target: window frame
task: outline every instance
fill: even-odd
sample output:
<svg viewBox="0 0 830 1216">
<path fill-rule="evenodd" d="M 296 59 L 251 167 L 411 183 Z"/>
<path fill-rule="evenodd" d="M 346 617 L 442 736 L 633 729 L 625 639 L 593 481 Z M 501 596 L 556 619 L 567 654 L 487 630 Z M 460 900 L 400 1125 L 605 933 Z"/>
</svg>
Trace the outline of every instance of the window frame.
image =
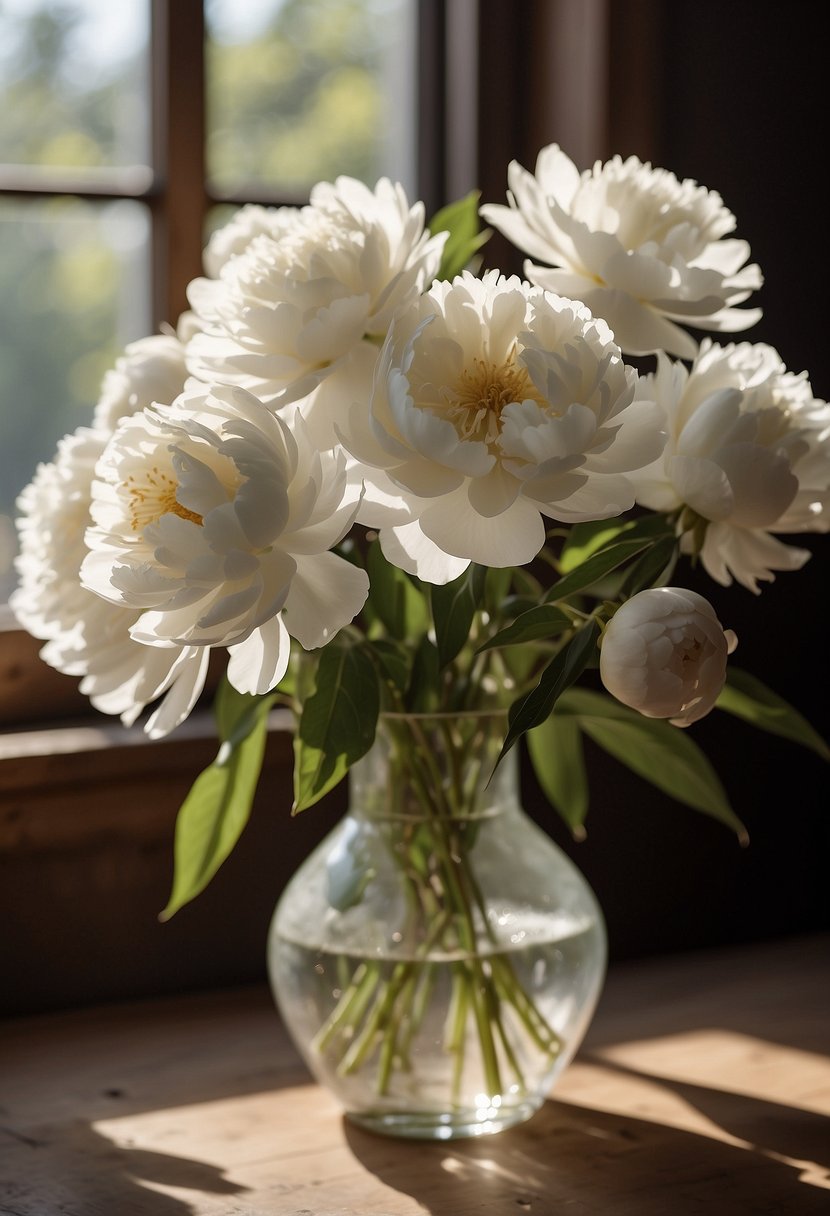
<svg viewBox="0 0 830 1216">
<path fill-rule="evenodd" d="M 504 196 L 504 167 L 512 157 L 530 165 L 538 149 L 555 137 L 585 163 L 633 140 L 642 148 L 653 143 L 650 63 L 656 45 L 660 0 L 631 0 L 623 16 L 611 0 L 529 0 L 518 8 L 495 0 L 419 0 L 417 11 L 416 122 L 418 194 L 431 214 L 446 202 L 476 188 L 492 200 Z M 175 320 L 187 308 L 186 287 L 201 272 L 204 229 L 210 207 L 220 203 L 277 205 L 298 201 L 273 194 L 221 193 L 212 189 L 206 173 L 205 34 L 204 0 L 149 0 L 150 40 L 151 163 L 146 177 L 127 168 L 102 171 L 94 182 L 57 168 L 44 179 L 19 167 L 0 167 L 0 196 L 33 199 L 64 195 L 95 201 L 130 198 L 146 205 L 150 217 L 152 333 Z M 7 605 L 0 605 L 0 729 L 94 713 L 78 691 L 78 681 L 46 667 L 38 656 L 40 644 L 19 627 Z M 496 233 L 484 253 L 489 263 L 514 274 L 521 271 L 520 256 Z M 480 86 L 513 62 L 529 68 L 500 91 Z M 614 80 L 620 62 L 627 65 L 625 82 Z M 618 52 L 612 60 L 606 51 L 612 39 Z"/>
</svg>

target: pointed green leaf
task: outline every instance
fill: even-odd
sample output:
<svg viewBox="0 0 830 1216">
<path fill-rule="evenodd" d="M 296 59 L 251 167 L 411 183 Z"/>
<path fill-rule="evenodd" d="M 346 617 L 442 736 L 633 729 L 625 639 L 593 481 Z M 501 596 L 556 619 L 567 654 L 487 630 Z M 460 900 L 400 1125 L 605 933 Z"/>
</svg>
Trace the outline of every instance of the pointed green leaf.
<svg viewBox="0 0 830 1216">
<path fill-rule="evenodd" d="M 566 599 L 570 596 L 589 587 L 608 574 L 651 546 L 652 542 L 647 538 L 635 538 L 619 541 L 595 553 L 574 570 L 560 578 L 550 589 L 544 597 L 546 602 L 554 602 Z"/>
<path fill-rule="evenodd" d="M 486 568 L 472 563 L 464 573 L 450 583 L 430 586 L 430 595 L 436 642 L 440 667 L 445 667 L 459 654 L 469 637 L 471 624 L 481 601 Z"/>
<path fill-rule="evenodd" d="M 679 552 L 677 538 L 671 534 L 660 538 L 640 557 L 635 560 L 630 570 L 626 573 L 622 586 L 623 593 L 629 597 L 646 588 L 666 586 L 675 568 Z"/>
<path fill-rule="evenodd" d="M 403 641 L 411 641 L 426 632 L 429 626 L 429 614 L 425 596 L 406 573 L 389 562 L 384 558 L 379 541 L 373 541 L 367 552 L 367 568 L 370 580 L 369 604 L 392 638 Z"/>
<path fill-rule="evenodd" d="M 674 535 L 673 528 L 664 515 L 652 513 L 635 520 L 608 520 L 588 521 L 571 525 L 559 559 L 560 568 L 563 574 L 569 573 L 585 562 L 590 556 L 607 547 L 616 539 L 655 539 Z"/>
<path fill-rule="evenodd" d="M 304 703 L 294 742 L 294 814 L 313 805 L 339 782 L 354 762 L 367 752 L 373 743 L 380 706 L 380 693 L 376 669 L 371 659 L 361 646 L 337 636 L 321 651 L 314 693 Z"/>
<path fill-rule="evenodd" d="M 593 554 L 607 546 L 632 526 L 630 522 L 621 522 L 617 520 L 598 520 L 577 523 L 571 526 L 559 558 L 559 566 L 563 575 L 573 571 L 584 563 Z"/>
<path fill-rule="evenodd" d="M 473 191 L 438 211 L 429 223 L 430 233 L 435 234 L 446 231 L 449 235 L 445 244 L 437 278 L 448 280 L 460 273 L 467 267 L 477 252 L 490 239 L 490 230 L 479 230 L 478 204 L 481 191 Z"/>
<path fill-rule="evenodd" d="M 263 712 L 263 703 L 267 712 L 272 706 L 276 698 L 273 691 L 261 696 L 238 693 L 224 674 L 217 689 L 212 708 L 216 722 L 218 735 L 221 743 L 227 745 L 220 753 L 220 757 L 227 752 L 227 746 L 234 747 L 245 739 L 256 726 Z"/>
<path fill-rule="evenodd" d="M 551 604 L 537 605 L 518 616 L 512 623 L 494 635 L 478 648 L 478 652 L 554 637 L 572 627 L 573 621 L 571 617 Z"/>
<path fill-rule="evenodd" d="M 233 690 L 225 690 L 217 711 L 225 737 L 216 760 L 200 774 L 178 812 L 174 844 L 174 877 L 170 898 L 159 919 L 166 921 L 203 890 L 232 850 L 248 820 L 261 769 L 267 732 L 268 713 L 275 699 L 272 694 L 262 697 L 244 697 Z"/>
<path fill-rule="evenodd" d="M 557 706 L 557 713 L 575 715 L 584 733 L 621 763 L 674 799 L 717 819 L 735 831 L 743 844 L 748 839 L 745 827 L 734 813 L 722 784 L 706 756 L 686 731 L 660 719 L 647 718 L 607 695 L 584 689 L 570 689 Z"/>
<path fill-rule="evenodd" d="M 544 669 L 536 686 L 511 705 L 508 718 L 508 731 L 497 764 L 523 733 L 544 722 L 552 711 L 559 697 L 579 676 L 585 668 L 595 650 L 599 631 L 596 621 L 592 620 L 582 627 Z"/>
<path fill-rule="evenodd" d="M 830 760 L 830 747 L 806 719 L 793 707 L 751 674 L 730 665 L 727 670 L 727 681 L 716 703 L 717 708 L 730 713 L 761 729 L 789 740 L 814 751 L 825 760 Z"/>
<path fill-rule="evenodd" d="M 589 792 L 580 727 L 574 718 L 553 712 L 546 721 L 527 733 L 528 750 L 534 771 L 542 791 L 570 829 L 575 838 L 582 839 L 585 835 L 583 825 L 588 810 Z"/>
</svg>

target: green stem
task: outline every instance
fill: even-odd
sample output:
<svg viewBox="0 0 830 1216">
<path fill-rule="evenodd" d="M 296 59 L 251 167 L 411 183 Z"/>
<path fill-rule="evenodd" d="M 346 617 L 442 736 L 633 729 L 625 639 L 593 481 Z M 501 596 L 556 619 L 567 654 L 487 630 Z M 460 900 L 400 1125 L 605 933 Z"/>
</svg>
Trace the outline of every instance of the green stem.
<svg viewBox="0 0 830 1216">
<path fill-rule="evenodd" d="M 314 1039 L 312 1046 L 319 1052 L 324 1052 L 336 1034 L 359 1022 L 380 979 L 380 970 L 378 965 L 361 962 L 353 974 L 350 986 L 342 995 L 337 1005 Z"/>
<path fill-rule="evenodd" d="M 375 1079 L 378 1095 L 389 1095 L 396 1071 L 410 1069 L 410 1048 L 425 1018 L 434 987 L 436 969 L 429 956 L 438 944 L 446 956 L 462 953 L 451 966 L 452 995 L 445 1023 L 444 1047 L 452 1061 L 449 1101 L 461 1104 L 470 1018 L 475 1029 L 485 1089 L 492 1097 L 503 1092 L 505 1068 L 523 1090 L 525 1083 L 515 1032 L 522 1027 L 528 1041 L 553 1058 L 562 1044 L 521 984 L 510 959 L 504 955 L 471 864 L 470 849 L 480 828 L 473 792 L 480 787 L 480 770 L 488 759 L 486 728 L 476 722 L 471 735 L 460 730 L 454 717 L 438 718 L 435 735 L 427 737 L 418 718 L 404 717 L 387 723 L 390 734 L 389 819 L 378 824 L 403 879 L 412 928 L 408 957 L 396 963 L 386 979 L 379 962 L 365 960 L 357 966 L 349 984 L 315 1040 L 316 1049 L 338 1051 L 340 1075 L 354 1074 L 377 1056 Z M 392 799 L 399 800 L 403 791 L 410 791 L 404 815 L 394 815 Z M 448 761 L 445 772 L 438 763 L 435 750 Z M 483 959 L 478 951 L 483 938 L 489 947 Z"/>
</svg>

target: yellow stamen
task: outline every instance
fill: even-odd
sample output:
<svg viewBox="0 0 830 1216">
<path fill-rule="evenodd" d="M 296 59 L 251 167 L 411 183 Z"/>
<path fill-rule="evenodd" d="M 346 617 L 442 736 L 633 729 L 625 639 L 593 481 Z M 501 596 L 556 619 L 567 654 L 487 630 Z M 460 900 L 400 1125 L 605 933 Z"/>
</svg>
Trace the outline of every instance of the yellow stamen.
<svg viewBox="0 0 830 1216">
<path fill-rule="evenodd" d="M 127 480 L 126 487 L 129 498 L 129 506 L 132 530 L 139 533 L 150 524 L 157 522 L 165 514 L 172 513 L 183 519 L 202 525 L 203 517 L 181 505 L 176 498 L 178 483 L 166 473 L 155 466 L 144 474 L 141 482 L 131 475 Z"/>
<path fill-rule="evenodd" d="M 484 359 L 474 359 L 471 367 L 465 368 L 456 385 L 442 389 L 442 412 L 452 422 L 461 438 L 488 443 L 495 442 L 501 431 L 501 415 L 505 405 L 530 399 L 541 405 L 547 404 L 538 392 L 525 368 L 517 364 L 514 351 L 504 363 L 497 364 Z"/>
</svg>

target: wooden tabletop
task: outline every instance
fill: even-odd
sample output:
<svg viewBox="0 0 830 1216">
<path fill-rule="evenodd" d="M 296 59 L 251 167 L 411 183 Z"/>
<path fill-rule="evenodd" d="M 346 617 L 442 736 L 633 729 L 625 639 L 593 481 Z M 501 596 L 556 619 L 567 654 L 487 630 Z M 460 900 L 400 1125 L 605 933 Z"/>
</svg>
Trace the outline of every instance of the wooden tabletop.
<svg viewBox="0 0 830 1216">
<path fill-rule="evenodd" d="M 313 1084 L 283 1034 L 267 990 L 254 988 L 0 1022 L 0 1213 L 4 1216 L 491 1216 L 681 1216 L 705 1212 L 712 1216 L 805 1216 L 830 1212 L 830 984 L 830 936 L 819 935 L 617 965 L 612 969 L 589 1037 L 552 1096 L 532 1121 L 496 1136 L 448 1143 L 401 1142 L 352 1128 L 326 1093 Z"/>
</svg>

